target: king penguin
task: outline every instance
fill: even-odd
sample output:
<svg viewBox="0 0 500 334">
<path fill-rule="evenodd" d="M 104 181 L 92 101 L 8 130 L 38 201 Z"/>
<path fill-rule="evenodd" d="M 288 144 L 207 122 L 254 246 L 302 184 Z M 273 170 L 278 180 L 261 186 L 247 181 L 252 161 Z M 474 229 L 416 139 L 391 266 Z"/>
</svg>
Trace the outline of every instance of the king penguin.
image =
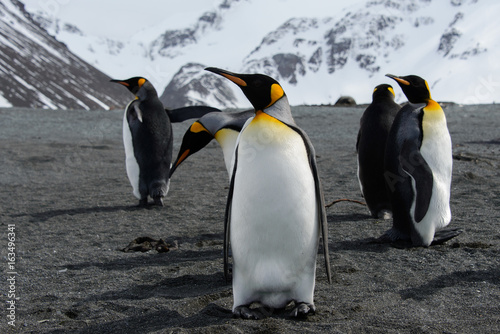
<svg viewBox="0 0 500 334">
<path fill-rule="evenodd" d="M 399 77 L 391 74 L 386 75 L 395 80 L 399 85 L 410 102 L 400 110 L 396 116 L 388 136 L 385 157 L 385 169 L 386 183 L 393 210 L 393 227 L 381 238 L 390 241 L 402 240 L 411 241 L 412 246 L 426 246 L 444 242 L 459 234 L 460 230 L 441 230 L 449 224 L 451 219 L 450 202 L 450 193 L 452 173 L 452 146 L 445 115 L 439 104 L 431 98 L 428 83 L 420 77 L 413 75 Z"/>
<path fill-rule="evenodd" d="M 395 95 L 392 86 L 386 84 L 382 84 L 375 87 L 372 96 L 372 102 L 365 110 L 360 120 L 360 128 L 358 134 L 356 145 L 358 167 L 357 174 L 361 191 L 366 202 L 372 217 L 377 218 L 390 219 L 392 210 L 390 200 L 386 190 L 384 172 L 384 158 L 387 136 L 393 121 L 397 113 L 401 107 L 394 100 Z"/>
<path fill-rule="evenodd" d="M 331 283 L 328 249 L 327 224 L 322 191 L 316 165 L 314 149 L 307 135 L 294 122 L 286 95 L 277 80 L 261 74 L 238 74 L 216 68 L 206 68 L 211 72 L 221 75 L 239 86 L 255 109 L 255 116 L 247 121 L 237 140 L 225 218 L 224 257 L 224 274 L 228 278 L 228 251 L 230 242 L 233 259 L 232 281 L 233 291 L 233 315 L 248 319 L 259 319 L 264 317 L 262 309 L 284 308 L 289 302 L 294 301 L 296 305 L 290 315 L 300 317 L 316 312 L 313 299 L 315 283 L 316 258 L 321 231 L 327 276 Z M 250 308 L 251 303 L 260 303 L 261 309 Z"/>
<path fill-rule="evenodd" d="M 169 175 L 172 157 L 173 141 L 171 121 L 179 122 L 191 118 L 200 117 L 206 113 L 218 110 L 210 107 L 188 107 L 171 110 L 166 110 L 161 102 L 153 85 L 146 79 L 142 77 L 134 77 L 126 80 L 110 80 L 124 86 L 137 97 L 125 107 L 123 122 L 123 139 L 125 150 L 127 175 L 133 188 L 133 193 L 139 200 L 139 206 L 147 206 L 149 197 L 153 198 L 155 204 L 163 207 L 163 198 L 167 195 L 169 187 Z"/>
<path fill-rule="evenodd" d="M 212 112 L 205 115 L 192 124 L 185 133 L 183 139 L 177 158 L 170 171 L 170 178 L 178 166 L 191 155 L 199 151 L 215 138 L 223 150 L 223 156 L 227 171 L 230 179 L 232 172 L 233 156 L 237 138 L 246 121 L 255 114 L 253 109 L 234 113 L 218 112 Z"/>
</svg>

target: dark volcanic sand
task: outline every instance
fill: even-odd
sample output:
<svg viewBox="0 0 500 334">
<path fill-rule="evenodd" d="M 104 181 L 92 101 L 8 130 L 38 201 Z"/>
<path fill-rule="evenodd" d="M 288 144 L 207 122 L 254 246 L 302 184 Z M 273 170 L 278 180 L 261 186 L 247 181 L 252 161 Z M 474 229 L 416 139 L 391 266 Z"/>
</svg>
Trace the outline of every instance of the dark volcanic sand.
<svg viewBox="0 0 500 334">
<path fill-rule="evenodd" d="M 303 321 L 291 320 L 281 313 L 260 321 L 233 319 L 231 285 L 224 282 L 222 271 L 222 232 L 228 181 L 221 150 L 215 141 L 204 150 L 189 158 L 175 173 L 164 208 L 137 209 L 125 171 L 121 133 L 122 111 L 63 111 L 0 109 L 1 236 L 2 271 L 1 288 L 4 306 L 7 299 L 7 224 L 15 224 L 16 242 L 16 331 L 39 333 L 180 333 L 268 332 L 273 333 L 500 333 L 500 168 L 500 106 L 450 106 L 445 108 L 453 142 L 454 164 L 451 202 L 453 218 L 450 227 L 464 228 L 464 233 L 443 245 L 426 248 L 402 249 L 370 242 L 388 229 L 392 222 L 370 219 L 366 207 L 343 201 L 327 209 L 333 284 L 327 284 L 322 255 L 318 257 L 317 283 L 315 292 L 316 314 Z M 326 202 L 341 198 L 361 200 L 356 173 L 355 139 L 363 108 L 297 107 L 292 110 L 298 125 L 306 130 L 315 146 Z M 168 252 L 126 253 L 119 251 L 140 236 L 149 236 L 179 247 Z M 176 149 L 189 122 L 175 126 Z M 0 333 L 10 332 L 4 307 L 0 324 Z"/>
</svg>

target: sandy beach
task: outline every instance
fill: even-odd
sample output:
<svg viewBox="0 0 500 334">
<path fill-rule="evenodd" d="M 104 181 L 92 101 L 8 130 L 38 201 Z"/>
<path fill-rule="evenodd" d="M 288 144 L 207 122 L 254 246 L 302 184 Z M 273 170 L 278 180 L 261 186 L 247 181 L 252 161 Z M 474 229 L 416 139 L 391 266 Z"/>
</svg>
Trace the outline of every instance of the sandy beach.
<svg viewBox="0 0 500 334">
<path fill-rule="evenodd" d="M 232 319 L 232 290 L 223 278 L 223 222 L 228 186 L 228 178 L 220 148 L 215 141 L 185 161 L 174 174 L 164 207 L 139 208 L 126 175 L 121 131 L 123 111 L 80 111 L 16 109 L 0 109 L 0 173 L 1 177 L 0 210 L 0 252 L 2 256 L 1 287 L 4 309 L 0 327 L 2 333 L 421 333 L 500 333 L 500 109 L 498 105 L 464 106 L 450 104 L 444 107 L 453 144 L 454 165 L 451 198 L 452 220 L 450 226 L 464 229 L 462 234 L 444 244 L 427 248 L 402 248 L 372 242 L 391 226 L 391 221 L 373 220 L 365 206 L 349 202 L 340 202 L 328 208 L 329 242 L 333 283 L 328 285 L 321 253 L 318 258 L 315 298 L 317 313 L 304 320 L 291 320 L 284 311 L 260 321 Z M 317 107 L 292 107 L 296 123 L 306 131 L 314 144 L 326 203 L 343 198 L 362 201 L 356 174 L 356 137 L 363 108 Z M 122 252 L 132 240 L 144 236 L 164 240 L 171 249 L 167 252 Z M 176 155 L 185 130 L 190 125 L 189 121 L 174 125 Z M 9 325 L 8 296 L 10 290 L 15 292 L 14 326 Z M 15 261 L 9 261 L 8 232 L 15 236 Z M 11 272 L 18 272 L 13 281 L 7 281 Z"/>
</svg>

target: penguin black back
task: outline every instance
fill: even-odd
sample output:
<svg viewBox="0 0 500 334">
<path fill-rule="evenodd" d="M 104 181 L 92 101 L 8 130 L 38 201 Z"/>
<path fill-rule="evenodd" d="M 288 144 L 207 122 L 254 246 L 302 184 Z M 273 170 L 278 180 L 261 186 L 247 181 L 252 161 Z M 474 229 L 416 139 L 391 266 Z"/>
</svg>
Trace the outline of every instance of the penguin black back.
<svg viewBox="0 0 500 334">
<path fill-rule="evenodd" d="M 391 85 L 381 84 L 376 87 L 372 95 L 372 102 L 363 113 L 360 122 L 360 127 L 357 139 L 356 148 L 358 155 L 358 178 L 361 190 L 371 214 L 375 218 L 383 218 L 387 219 L 391 217 L 391 207 L 390 200 L 385 187 L 384 166 L 384 159 L 387 137 L 394 119 L 400 107 L 394 100 L 394 92 Z"/>
</svg>

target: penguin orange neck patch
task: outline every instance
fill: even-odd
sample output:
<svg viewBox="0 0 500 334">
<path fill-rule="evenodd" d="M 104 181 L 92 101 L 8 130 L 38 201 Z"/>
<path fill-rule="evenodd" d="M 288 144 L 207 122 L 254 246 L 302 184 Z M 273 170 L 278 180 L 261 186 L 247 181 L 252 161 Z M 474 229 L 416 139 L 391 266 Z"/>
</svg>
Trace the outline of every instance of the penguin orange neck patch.
<svg viewBox="0 0 500 334">
<path fill-rule="evenodd" d="M 256 115 L 254 119 L 255 122 L 263 121 L 266 122 L 275 122 L 280 124 L 284 124 L 281 121 L 275 118 L 260 110 L 256 112 Z"/>
<path fill-rule="evenodd" d="M 425 108 L 425 110 L 431 111 L 442 110 L 441 106 L 435 101 L 431 99 L 429 99 Z"/>
<path fill-rule="evenodd" d="M 424 117 L 423 122 L 427 124 L 432 123 L 439 122 L 445 120 L 445 115 L 440 105 L 435 101 L 431 99 L 427 100 L 427 104 L 423 109 L 424 113 Z"/>
</svg>

